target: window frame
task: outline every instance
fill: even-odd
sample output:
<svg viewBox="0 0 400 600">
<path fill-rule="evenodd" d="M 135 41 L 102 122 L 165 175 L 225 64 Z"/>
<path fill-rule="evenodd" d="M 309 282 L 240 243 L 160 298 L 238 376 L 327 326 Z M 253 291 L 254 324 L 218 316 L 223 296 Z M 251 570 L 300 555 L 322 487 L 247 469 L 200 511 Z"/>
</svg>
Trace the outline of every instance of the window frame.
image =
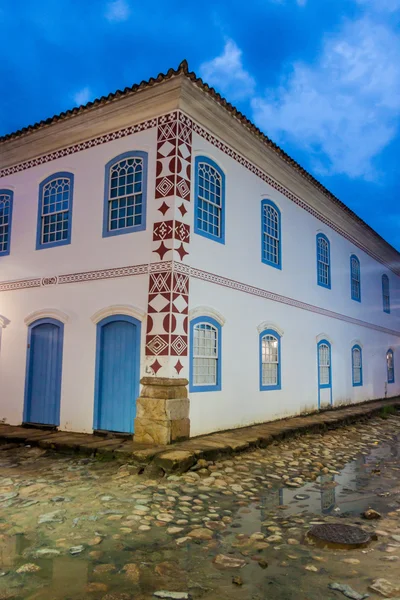
<svg viewBox="0 0 400 600">
<path fill-rule="evenodd" d="M 281 336 L 276 330 L 270 329 L 264 329 L 259 335 L 259 383 L 260 391 L 266 391 L 281 390 Z M 263 364 L 262 359 L 262 342 L 263 338 L 268 335 L 270 335 L 276 338 L 278 342 L 278 359 L 277 380 L 277 384 L 273 385 L 267 385 L 263 384 L 262 373 L 262 368 Z"/>
<path fill-rule="evenodd" d="M 331 289 L 331 259 L 330 246 L 330 242 L 327 236 L 321 232 L 316 235 L 316 248 L 317 270 L 317 284 L 321 287 L 323 287 L 327 289 Z M 318 245 L 319 239 L 323 239 L 327 242 L 328 258 L 329 262 L 328 263 L 328 284 L 321 282 L 319 276 L 319 263 L 321 262 L 319 259 Z M 321 263 L 324 264 L 326 263 Z"/>
<path fill-rule="evenodd" d="M 0 191 L 0 195 L 4 194 L 10 196 L 10 207 L 8 223 L 7 228 L 8 226 L 8 240 L 7 249 L 0 252 L 0 257 L 7 256 L 10 254 L 11 245 L 12 223 L 13 206 L 14 198 L 14 194 L 13 190 L 5 188 L 1 188 Z"/>
<path fill-rule="evenodd" d="M 225 245 L 225 174 L 221 168 L 216 162 L 204 155 L 195 156 L 195 189 L 194 216 L 194 233 L 202 236 L 206 238 Z M 198 210 L 199 190 L 199 163 L 203 163 L 207 164 L 216 170 L 221 177 L 221 211 L 220 228 L 221 226 L 220 236 L 216 236 L 201 229 L 198 225 L 198 218 L 197 214 Z"/>
<path fill-rule="evenodd" d="M 221 391 L 222 387 L 221 375 L 222 351 L 222 325 L 215 319 L 208 316 L 200 316 L 190 320 L 190 344 L 189 367 L 189 392 L 200 392 Z M 217 380 L 216 384 L 199 385 L 194 383 L 193 377 L 194 369 L 194 346 L 193 342 L 194 338 L 194 327 L 199 324 L 205 324 L 213 326 L 217 331 L 217 350 L 218 354 L 217 359 L 217 367 L 216 372 L 217 376 Z"/>
<path fill-rule="evenodd" d="M 73 207 L 74 185 L 74 176 L 73 172 L 62 171 L 53 173 L 44 179 L 39 185 L 38 209 L 36 243 L 36 250 L 44 249 L 67 245 L 71 244 L 72 230 Z M 66 239 L 47 243 L 42 243 L 42 226 L 43 194 L 44 187 L 54 179 L 58 179 L 60 178 L 68 178 L 70 187 L 68 215 L 68 233 Z"/>
<path fill-rule="evenodd" d="M 361 266 L 359 258 L 354 254 L 351 254 L 350 259 L 350 283 L 351 299 L 358 302 L 361 302 Z M 353 290 L 353 281 L 357 282 L 353 275 L 353 260 L 357 261 L 359 277 L 358 282 L 359 296 L 358 298 L 354 295 Z"/>
<path fill-rule="evenodd" d="M 318 389 L 332 389 L 332 352 L 331 343 L 326 339 L 321 339 L 317 344 L 317 357 L 318 379 Z M 323 385 L 320 381 L 320 347 L 325 344 L 329 349 L 329 383 Z"/>
<path fill-rule="evenodd" d="M 363 367 L 362 350 L 361 346 L 358 344 L 354 344 L 351 349 L 352 372 L 352 386 L 355 387 L 359 387 L 363 386 Z M 355 382 L 354 375 L 354 351 L 356 351 L 357 349 L 360 353 L 360 382 Z"/>
<path fill-rule="evenodd" d="M 261 202 L 261 262 L 268 265 L 280 270 L 282 269 L 282 253 L 281 249 L 282 245 L 281 224 L 281 212 L 277 205 L 273 201 L 269 199 L 263 199 Z M 264 257 L 264 236 L 267 235 L 264 229 L 264 209 L 266 206 L 270 206 L 276 211 L 278 218 L 278 261 L 279 262 L 275 263 L 269 260 Z"/>
<path fill-rule="evenodd" d="M 112 237 L 120 235 L 127 234 L 139 231 L 143 231 L 146 229 L 147 211 L 147 190 L 148 168 L 148 152 L 137 150 L 133 150 L 119 154 L 108 161 L 105 166 L 104 189 L 103 218 L 103 224 L 102 237 Z M 121 161 L 130 158 L 139 158 L 143 160 L 142 181 L 142 221 L 140 225 L 136 225 L 114 230 L 109 230 L 108 226 L 109 220 L 109 205 L 111 201 L 109 196 L 110 174 L 112 167 Z"/>
<path fill-rule="evenodd" d="M 387 274 L 383 274 L 381 278 L 382 292 L 382 296 L 383 310 L 386 314 L 390 314 L 391 311 L 390 306 L 390 282 L 389 278 Z M 387 294 L 385 294 L 385 283 L 387 286 Z M 387 307 L 385 304 L 385 297 L 387 297 Z"/>
<path fill-rule="evenodd" d="M 386 355 L 386 359 L 387 379 L 387 383 L 390 384 L 395 383 L 395 376 L 394 357 L 394 352 L 392 348 L 388 348 Z M 392 363 L 393 377 L 389 379 L 389 369 L 388 360 L 390 354 L 392 358 Z"/>
</svg>

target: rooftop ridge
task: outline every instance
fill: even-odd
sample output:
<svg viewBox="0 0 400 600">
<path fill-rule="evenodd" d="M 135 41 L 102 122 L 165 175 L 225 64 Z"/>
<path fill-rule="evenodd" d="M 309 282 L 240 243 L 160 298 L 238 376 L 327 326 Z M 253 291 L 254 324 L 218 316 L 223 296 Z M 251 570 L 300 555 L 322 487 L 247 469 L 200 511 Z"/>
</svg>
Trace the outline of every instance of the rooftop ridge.
<svg viewBox="0 0 400 600">
<path fill-rule="evenodd" d="M 82 105 L 58 114 L 0 137 L 0 144 L 17 139 L 40 129 L 96 108 L 101 105 L 111 103 L 119 98 L 131 95 L 175 77 L 181 75 L 186 77 L 228 111 L 244 126 L 277 154 L 283 160 L 293 168 L 322 193 L 370 232 L 376 239 L 397 255 L 400 265 L 400 252 L 387 241 L 312 175 L 260 130 L 255 124 L 218 92 L 189 69 L 188 61 L 184 58 L 176 69 L 171 68 L 165 73 L 160 72 L 155 78 L 152 77 L 139 83 L 111 93 Z M 394 265 L 392 270 L 398 270 L 399 266 Z"/>
</svg>

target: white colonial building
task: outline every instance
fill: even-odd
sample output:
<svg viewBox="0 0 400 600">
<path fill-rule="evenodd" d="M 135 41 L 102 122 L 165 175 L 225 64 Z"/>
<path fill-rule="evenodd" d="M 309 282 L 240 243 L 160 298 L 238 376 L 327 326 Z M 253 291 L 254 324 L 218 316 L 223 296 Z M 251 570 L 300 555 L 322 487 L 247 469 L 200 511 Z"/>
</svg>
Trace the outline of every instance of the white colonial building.
<svg viewBox="0 0 400 600">
<path fill-rule="evenodd" d="M 328 407 L 394 396 L 400 394 L 400 256 L 394 249 L 214 91 L 191 73 L 185 62 L 175 71 L 0 138 L 0 419 L 9 424 L 43 424 L 77 432 L 108 431 L 135 433 L 139 441 L 166 442 L 190 435 L 196 435 L 253 424 Z"/>
</svg>

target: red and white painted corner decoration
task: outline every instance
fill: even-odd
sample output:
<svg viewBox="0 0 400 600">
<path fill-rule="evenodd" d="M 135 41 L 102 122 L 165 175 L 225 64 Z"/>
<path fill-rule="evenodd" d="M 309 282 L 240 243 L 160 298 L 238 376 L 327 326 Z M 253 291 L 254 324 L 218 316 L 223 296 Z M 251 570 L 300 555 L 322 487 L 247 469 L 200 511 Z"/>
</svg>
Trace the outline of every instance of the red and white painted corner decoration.
<svg viewBox="0 0 400 600">
<path fill-rule="evenodd" d="M 158 118 L 157 127 L 157 142 L 155 200 L 160 217 L 153 225 L 153 262 L 164 260 L 171 261 L 170 266 L 149 275 L 148 314 L 146 336 L 146 366 L 155 376 L 176 377 L 187 366 L 188 342 L 188 320 L 189 278 L 187 274 L 174 272 L 174 262 L 181 262 L 189 254 L 190 232 L 191 151 L 192 147 L 192 121 L 180 112 L 175 112 Z"/>
</svg>

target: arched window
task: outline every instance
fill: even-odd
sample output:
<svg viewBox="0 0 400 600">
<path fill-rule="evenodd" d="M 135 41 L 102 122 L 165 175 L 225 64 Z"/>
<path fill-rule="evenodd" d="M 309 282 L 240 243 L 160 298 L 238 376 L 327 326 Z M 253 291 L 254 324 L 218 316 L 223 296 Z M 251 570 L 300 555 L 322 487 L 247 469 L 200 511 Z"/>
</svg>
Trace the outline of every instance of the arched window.
<svg viewBox="0 0 400 600">
<path fill-rule="evenodd" d="M 225 217 L 224 213 L 225 197 L 225 178 L 223 173 L 219 166 L 210 159 L 203 156 L 198 156 L 195 162 L 195 215 L 194 232 L 221 243 L 225 243 L 225 227 L 224 223 Z"/>
<path fill-rule="evenodd" d="M 189 387 L 191 392 L 202 391 L 217 391 L 221 390 L 221 325 L 214 319 L 210 317 L 197 317 L 191 321 L 190 330 L 191 335 L 190 366 L 190 383 Z"/>
<path fill-rule="evenodd" d="M 323 234 L 319 233 L 316 238 L 317 246 L 317 284 L 323 287 L 331 288 L 331 278 L 330 255 L 330 243 L 327 237 Z"/>
<path fill-rule="evenodd" d="M 262 239 L 261 240 L 262 250 L 261 261 L 276 268 L 281 268 L 281 215 L 279 210 L 275 204 L 269 200 L 262 200 L 261 206 Z"/>
<path fill-rule="evenodd" d="M 383 273 L 382 278 L 382 291 L 383 307 L 383 311 L 387 313 L 390 313 L 390 290 L 389 279 L 387 275 Z"/>
<path fill-rule="evenodd" d="M 360 346 L 357 344 L 352 347 L 352 382 L 353 386 L 363 386 L 362 360 L 362 351 Z"/>
<path fill-rule="evenodd" d="M 0 189 L 0 256 L 4 256 L 10 254 L 11 229 L 12 219 L 13 197 L 13 191 L 5 189 Z"/>
<path fill-rule="evenodd" d="M 390 383 L 394 383 L 395 381 L 394 368 L 394 354 L 392 349 L 388 349 L 386 357 L 387 365 L 387 382 Z"/>
<path fill-rule="evenodd" d="M 103 224 L 103 237 L 113 236 L 146 229 L 146 202 L 147 180 L 147 153 L 139 151 L 122 153 L 110 161 L 105 165 L 105 190 Z"/>
<path fill-rule="evenodd" d="M 351 255 L 350 260 L 351 285 L 351 298 L 356 301 L 361 302 L 361 292 L 360 269 L 360 261 L 356 255 Z"/>
<path fill-rule="evenodd" d="M 58 172 L 45 179 L 39 186 L 39 197 L 38 220 L 36 249 L 39 249 L 70 244 L 71 236 L 74 174 L 67 172 Z"/>
<path fill-rule="evenodd" d="M 321 340 L 318 344 L 318 380 L 319 388 L 331 388 L 331 347 L 330 343 L 326 340 Z"/>
<path fill-rule="evenodd" d="M 276 390 L 281 389 L 281 376 L 280 343 L 281 337 L 276 331 L 268 329 L 260 333 L 260 350 L 260 390 Z"/>
</svg>

